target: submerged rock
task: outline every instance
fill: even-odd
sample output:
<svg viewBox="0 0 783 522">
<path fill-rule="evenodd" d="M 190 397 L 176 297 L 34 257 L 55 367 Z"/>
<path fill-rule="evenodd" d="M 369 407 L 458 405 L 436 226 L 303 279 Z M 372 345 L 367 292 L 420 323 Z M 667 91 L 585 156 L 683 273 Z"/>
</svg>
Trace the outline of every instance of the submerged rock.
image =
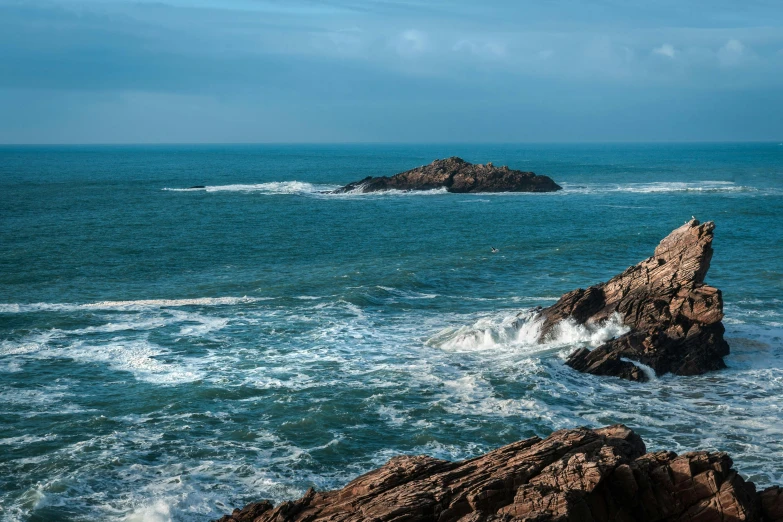
<svg viewBox="0 0 783 522">
<path fill-rule="evenodd" d="M 359 477 L 340 490 L 323 492 L 308 491 L 301 499 L 274 506 L 268 501 L 254 503 L 221 518 L 220 522 L 370 521 L 379 522 L 423 521 L 454 522 L 524 521 L 531 522 L 616 522 L 690 521 L 697 522 L 760 521 L 783 522 L 783 495 L 777 486 L 758 494 L 753 483 L 747 482 L 734 470 L 729 455 L 717 452 L 693 452 L 680 455 L 664 451 L 648 453 L 641 438 L 622 424 L 595 430 L 585 428 L 558 431 L 543 440 L 536 437 L 511 444 L 476 458 L 460 462 L 450 462 L 423 456 L 403 456 L 392 459 L 383 467 Z"/>
<path fill-rule="evenodd" d="M 729 355 L 729 347 L 723 337 L 723 302 L 720 290 L 705 284 L 704 279 L 712 259 L 713 222 L 700 223 L 693 219 L 662 240 L 651 257 L 631 267 L 607 282 L 567 293 L 555 304 L 540 311 L 543 318 L 541 338 L 549 336 L 559 322 L 570 319 L 579 324 L 598 324 L 617 314 L 630 331 L 592 350 L 582 348 L 571 354 L 566 364 L 580 371 L 598 375 L 610 375 L 638 381 L 648 380 L 646 374 L 631 361 L 637 361 L 653 369 L 657 376 L 670 372 L 681 375 L 693 375 L 724 368 L 723 356 Z"/>
<path fill-rule="evenodd" d="M 388 177 L 369 177 L 337 189 L 332 193 L 361 192 L 372 192 L 390 190 L 401 190 L 406 191 L 445 188 L 448 192 L 461 193 L 490 192 L 550 192 L 562 189 L 551 178 L 517 170 L 512 170 L 505 166 L 498 168 L 489 163 L 485 165 L 469 163 L 456 156 L 447 159 L 437 160 L 427 165 Z"/>
</svg>

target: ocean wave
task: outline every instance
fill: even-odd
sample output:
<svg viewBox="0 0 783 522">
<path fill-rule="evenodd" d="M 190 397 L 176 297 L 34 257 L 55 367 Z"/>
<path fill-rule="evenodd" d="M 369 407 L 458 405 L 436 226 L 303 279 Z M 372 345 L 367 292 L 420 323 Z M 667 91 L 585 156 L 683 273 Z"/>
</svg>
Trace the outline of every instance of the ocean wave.
<svg viewBox="0 0 783 522">
<path fill-rule="evenodd" d="M 712 193 L 741 194 L 745 193 L 757 195 L 780 194 L 781 190 L 770 188 L 761 189 L 753 186 L 739 185 L 731 181 L 721 181 L 706 180 L 687 182 L 670 181 L 664 182 L 612 183 L 586 183 L 560 182 L 563 190 L 550 193 L 518 192 L 499 192 L 495 193 L 485 192 L 460 195 L 483 198 L 470 201 L 488 202 L 487 197 L 532 196 L 539 197 L 549 195 L 628 193 L 648 194 L 669 193 Z M 341 185 L 331 184 L 317 184 L 300 181 L 281 181 L 250 184 L 236 184 L 197 186 L 185 188 L 165 187 L 161 190 L 176 192 L 223 192 L 256 193 L 268 195 L 307 195 L 322 198 L 353 198 L 431 196 L 449 194 L 447 188 L 443 187 L 426 190 L 401 190 L 393 189 L 363 193 L 361 186 L 347 192 L 333 193 Z"/>
<path fill-rule="evenodd" d="M 298 181 L 285 181 L 281 182 L 271 182 L 252 184 L 238 184 L 203 186 L 199 186 L 187 188 L 163 188 L 164 191 L 183 192 L 237 192 L 250 193 L 254 192 L 271 195 L 280 194 L 311 194 L 331 191 L 339 188 L 339 185 L 323 184 L 316 184 Z"/>
<path fill-rule="evenodd" d="M 91 519 L 214 519 L 249 498 L 270 498 L 277 502 L 300 496 L 309 485 L 330 490 L 398 455 L 425 453 L 452 460 L 467 458 L 518 439 L 578 425 L 600 426 L 622 421 L 639 432 L 652 451 L 728 450 L 741 470 L 762 486 L 780 482 L 783 428 L 783 363 L 778 330 L 753 315 L 753 324 L 726 324 L 732 354 L 726 359 L 729 369 L 702 376 L 664 376 L 647 384 L 582 374 L 564 366 L 562 359 L 578 346 L 592 346 L 624 331 L 618 319 L 586 328 L 563 322 L 544 343 L 538 343 L 540 324 L 533 311 L 503 310 L 495 314 L 446 312 L 423 308 L 398 314 L 373 306 L 358 306 L 333 295 L 233 310 L 216 309 L 180 310 L 153 307 L 137 313 L 106 314 L 113 325 L 137 323 L 145 331 L 114 331 L 113 326 L 90 323 L 65 329 L 20 333 L 21 337 L 0 343 L 0 357 L 30 365 L 31 379 L 44 363 L 66 375 L 55 385 L 41 385 L 11 376 L 19 383 L 0 390 L 0 403 L 10 414 L 41 419 L 40 429 L 3 434 L 6 449 L 40 444 L 48 447 L 46 455 L 33 454 L 8 462 L 11 475 L 29 472 L 24 466 L 39 458 L 62 472 L 34 473 L 35 487 L 1 494 L 0 501 L 23 520 L 38 506 L 68 505 Z M 63 437 L 45 440 L 51 429 L 44 419 L 68 411 L 63 426 L 94 422 L 99 425 L 78 441 Z M 200 332 L 181 340 L 182 327 L 222 323 L 229 317 L 232 331 L 216 344 L 204 343 Z M 136 386 L 134 379 L 160 403 L 141 404 L 115 397 Z M 107 386 L 84 387 L 79 373 Z M 396 298 L 399 288 L 367 286 Z M 344 444 L 345 440 L 380 440 L 380 444 Z M 545 297 L 519 297 L 517 301 L 541 301 Z M 214 434 L 205 445 L 203 433 Z"/>
<path fill-rule="evenodd" d="M 393 189 L 369 192 L 362 192 L 360 186 L 355 189 L 347 192 L 338 193 L 318 194 L 322 197 L 339 198 L 345 198 L 360 197 L 364 198 L 381 197 L 404 197 L 427 196 L 433 196 L 447 194 L 449 193 L 446 187 L 436 188 L 425 190 L 401 190 Z"/>
<path fill-rule="evenodd" d="M 763 191 L 755 187 L 742 185 L 729 181 L 698 181 L 694 182 L 655 182 L 619 184 L 613 183 L 573 183 L 565 182 L 561 183 L 563 190 L 560 194 L 591 194 L 624 193 L 654 194 L 659 193 L 764 193 L 772 192 L 771 188 Z"/>
<path fill-rule="evenodd" d="M 564 347 L 570 347 L 581 345 L 597 346 L 629 331 L 629 327 L 621 322 L 621 318 L 616 314 L 606 321 L 599 324 L 578 324 L 572 320 L 564 320 L 556 325 L 543 342 L 540 339 L 543 320 L 536 310 L 529 310 L 521 313 L 510 315 L 502 313 L 481 318 L 470 326 L 452 327 L 442 330 L 427 341 L 428 345 L 452 351 L 461 351 L 494 350 L 500 348 L 521 348 L 530 353 L 555 350 L 560 351 Z"/>
<path fill-rule="evenodd" d="M 67 312 L 85 310 L 136 310 L 162 308 L 170 308 L 192 306 L 208 307 L 213 306 L 223 306 L 252 303 L 274 299 L 272 298 L 233 297 L 218 297 L 214 298 L 204 297 L 205 298 L 132 300 L 120 301 L 105 301 L 79 304 L 73 303 L 31 303 L 27 304 L 17 303 L 0 303 L 0 313 L 61 312 Z"/>
</svg>

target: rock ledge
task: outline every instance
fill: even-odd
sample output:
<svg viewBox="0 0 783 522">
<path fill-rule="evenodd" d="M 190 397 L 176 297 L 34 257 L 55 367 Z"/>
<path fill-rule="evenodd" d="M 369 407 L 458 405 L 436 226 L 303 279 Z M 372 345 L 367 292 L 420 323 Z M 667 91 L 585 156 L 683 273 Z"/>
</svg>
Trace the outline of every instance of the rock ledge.
<svg viewBox="0 0 783 522">
<path fill-rule="evenodd" d="M 747 482 L 733 469 L 730 457 L 724 453 L 694 452 L 678 455 L 665 451 L 648 453 L 640 437 L 622 424 L 595 430 L 584 428 L 558 431 L 543 440 L 536 437 L 511 444 L 476 458 L 460 462 L 450 462 L 423 456 L 394 458 L 382 467 L 359 477 L 338 491 L 316 492 L 311 489 L 299 500 L 284 502 L 276 507 L 268 501 L 253 503 L 221 518 L 218 522 L 340 522 L 344 521 L 401 522 L 611 522 L 686 522 L 783 522 L 783 493 L 779 487 L 772 487 L 758 494 L 753 483 Z"/>
</svg>

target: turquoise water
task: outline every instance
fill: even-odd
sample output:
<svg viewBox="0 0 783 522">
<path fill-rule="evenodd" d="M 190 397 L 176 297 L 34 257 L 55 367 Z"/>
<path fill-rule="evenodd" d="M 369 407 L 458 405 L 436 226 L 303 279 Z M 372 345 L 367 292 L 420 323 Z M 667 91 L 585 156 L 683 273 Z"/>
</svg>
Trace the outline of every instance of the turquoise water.
<svg viewBox="0 0 783 522">
<path fill-rule="evenodd" d="M 567 427 L 624 422 L 642 434 L 651 449 L 729 451 L 741 473 L 763 486 L 783 481 L 783 145 L 773 144 L 663 145 L 0 147 L 0 520 L 207 520 L 253 499 L 298 497 L 308 487 L 333 488 L 401 453 L 463 459 L 518 439 Z M 598 343 L 620 327 L 612 324 L 596 331 L 565 327 L 553 343 L 535 344 L 533 323 L 511 324 L 518 312 L 553 302 L 561 293 L 606 279 L 650 255 L 658 241 L 692 216 L 716 222 L 715 253 L 707 281 L 724 291 L 730 369 L 698 377 L 665 377 L 641 384 L 574 373 L 561 362 L 575 347 Z M 553 194 L 459 195 L 440 192 L 328 195 L 319 192 L 370 175 L 390 174 L 452 155 L 549 175 L 565 188 Z"/>
</svg>

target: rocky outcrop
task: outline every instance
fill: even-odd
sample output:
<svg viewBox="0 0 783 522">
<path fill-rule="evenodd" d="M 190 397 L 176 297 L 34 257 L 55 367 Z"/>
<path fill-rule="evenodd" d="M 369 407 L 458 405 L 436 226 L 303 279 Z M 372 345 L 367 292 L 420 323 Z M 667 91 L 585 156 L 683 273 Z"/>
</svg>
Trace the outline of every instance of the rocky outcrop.
<svg viewBox="0 0 783 522">
<path fill-rule="evenodd" d="M 354 182 L 334 191 L 334 193 L 357 192 L 372 192 L 390 190 L 400 190 L 407 191 L 436 189 L 445 187 L 449 192 L 460 193 L 491 192 L 550 192 L 562 189 L 551 178 L 517 170 L 512 170 L 505 166 L 497 168 L 490 163 L 485 165 L 468 163 L 457 156 L 442 160 L 436 160 L 427 165 L 389 177 L 370 177 Z"/>
<path fill-rule="evenodd" d="M 694 452 L 678 455 L 666 451 L 647 453 L 641 438 L 625 426 L 617 425 L 595 430 L 585 428 L 559 431 L 542 440 L 536 437 L 511 444 L 476 458 L 460 462 L 450 462 L 423 456 L 394 458 L 381 468 L 359 477 L 340 490 L 323 492 L 308 491 L 301 499 L 274 506 L 269 502 L 254 503 L 221 518 L 219 522 L 337 522 L 342 521 L 407 522 L 501 522 L 653 522 L 658 521 L 721 522 L 740 521 L 783 522 L 783 496 L 779 488 L 769 488 L 760 494 L 733 469 L 730 457 L 724 453 Z"/>
<path fill-rule="evenodd" d="M 566 364 L 580 371 L 598 375 L 610 375 L 638 381 L 648 380 L 646 373 L 631 361 L 637 361 L 651 368 L 657 376 L 670 372 L 681 375 L 695 375 L 726 367 L 722 357 L 729 354 L 729 347 L 723 337 L 723 302 L 720 290 L 703 283 L 713 254 L 712 246 L 714 222 L 701 224 L 694 218 L 662 240 L 651 257 L 631 267 L 607 282 L 567 293 L 555 304 L 540 311 L 543 319 L 542 340 L 553 333 L 560 321 L 571 320 L 579 324 L 600 324 L 616 314 L 631 331 L 592 350 L 582 348 L 571 354 Z"/>
</svg>

